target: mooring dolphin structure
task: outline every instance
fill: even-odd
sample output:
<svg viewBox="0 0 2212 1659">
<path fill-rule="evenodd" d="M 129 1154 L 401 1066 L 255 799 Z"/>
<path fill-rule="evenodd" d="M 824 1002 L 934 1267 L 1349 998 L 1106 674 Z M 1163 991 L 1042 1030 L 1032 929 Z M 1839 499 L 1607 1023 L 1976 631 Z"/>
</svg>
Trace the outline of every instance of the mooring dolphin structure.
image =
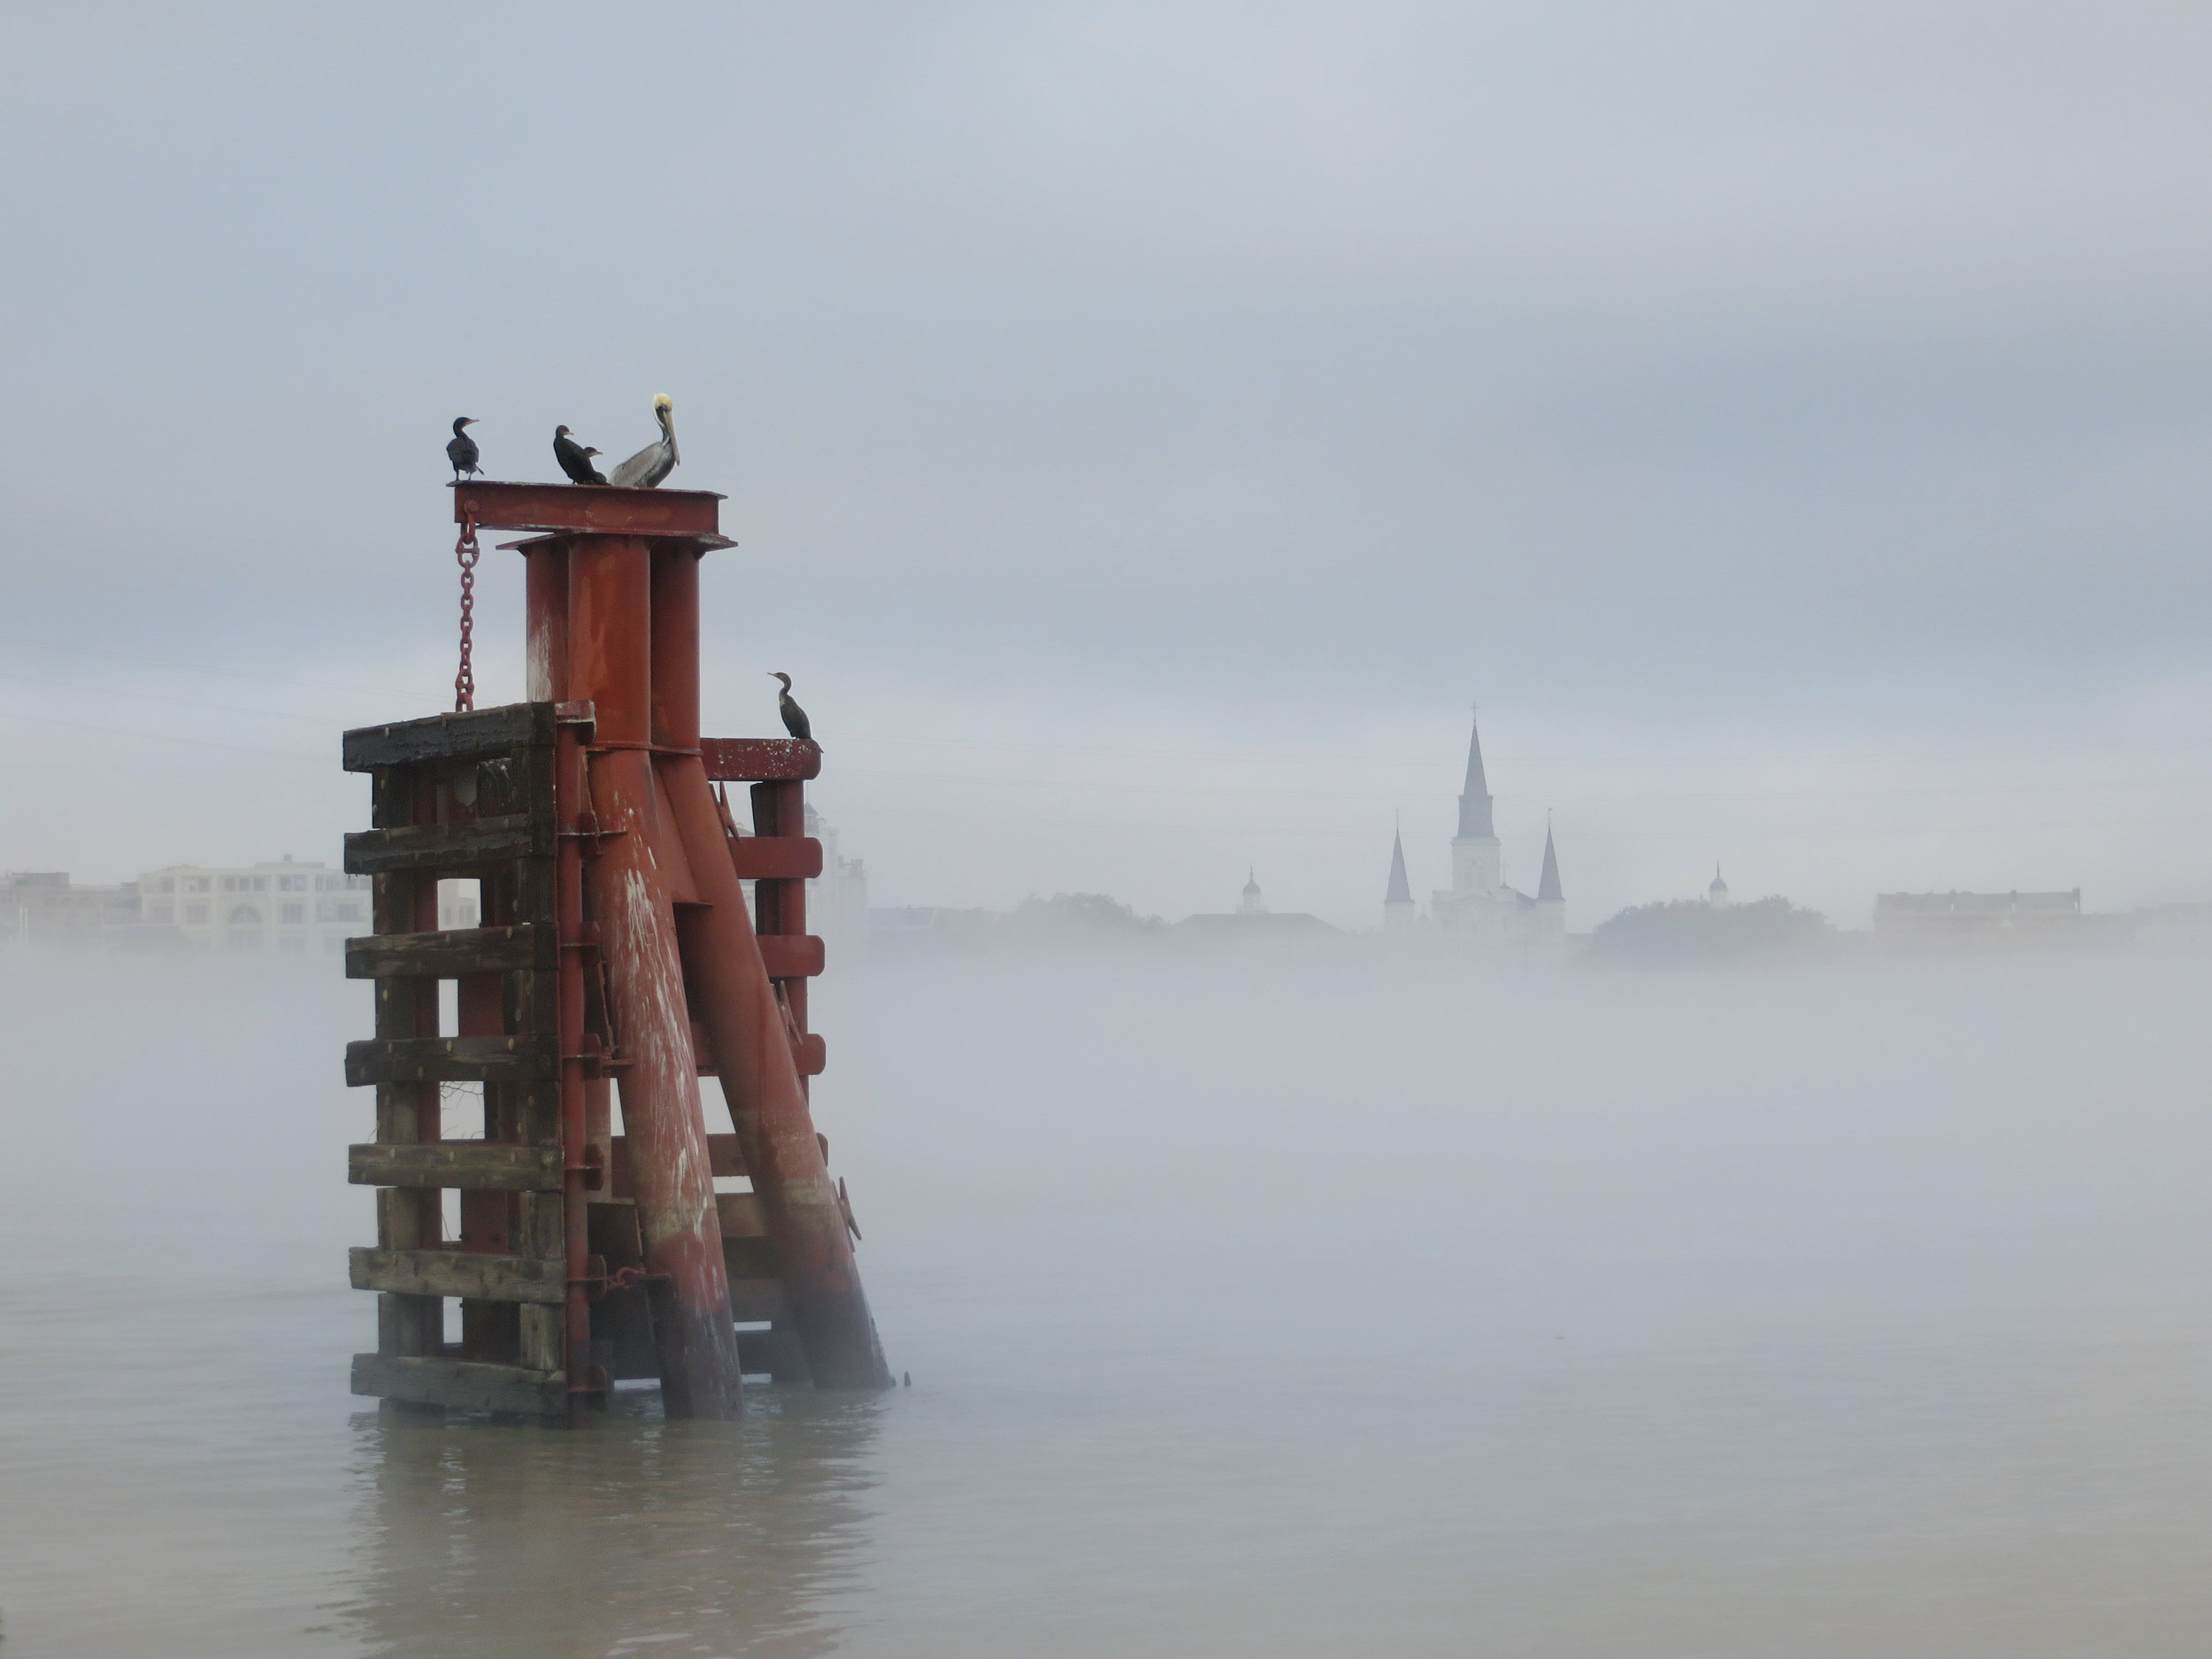
<svg viewBox="0 0 2212 1659">
<path fill-rule="evenodd" d="M 348 1081 L 377 1088 L 377 1140 L 351 1148 L 350 1179 L 378 1187 L 378 1245 L 353 1251 L 353 1284 L 380 1293 L 377 1352 L 355 1356 L 353 1391 L 407 1404 L 517 1412 L 581 1424 L 619 1378 L 657 1376 L 670 1416 L 736 1416 L 747 1371 L 825 1388 L 879 1388 L 892 1382 L 856 1269 L 849 1212 L 812 1120 L 807 1087 L 826 1054 L 808 1024 L 807 982 L 824 964 L 821 941 L 805 933 L 805 880 L 821 871 L 821 845 L 804 834 L 803 789 L 822 762 L 811 741 L 701 738 L 699 583 L 703 557 L 726 547 L 713 493 L 462 480 L 450 488 L 465 549 L 479 528 L 519 530 L 526 566 L 528 701 L 348 732 L 343 764 L 373 779 L 373 828 L 347 838 L 347 869 L 375 878 L 375 935 L 348 942 L 347 972 L 376 983 L 376 1035 L 348 1048 Z M 437 883 L 457 878 L 480 884 L 480 926 L 440 929 Z M 446 1139 L 447 1085 L 481 1085 L 481 1139 Z M 718 1079 L 731 1128 L 709 1130 L 700 1077 Z M 753 833 L 741 832 L 727 805 L 728 783 L 750 784 Z M 458 1236 L 445 1237 L 441 1195 L 459 1191 Z M 454 1030 L 441 1029 L 440 987 L 457 981 Z M 446 1338 L 446 1300 L 460 1301 L 459 1340 Z M 717 1193 L 717 1176 L 749 1177 L 749 1193 Z"/>
</svg>

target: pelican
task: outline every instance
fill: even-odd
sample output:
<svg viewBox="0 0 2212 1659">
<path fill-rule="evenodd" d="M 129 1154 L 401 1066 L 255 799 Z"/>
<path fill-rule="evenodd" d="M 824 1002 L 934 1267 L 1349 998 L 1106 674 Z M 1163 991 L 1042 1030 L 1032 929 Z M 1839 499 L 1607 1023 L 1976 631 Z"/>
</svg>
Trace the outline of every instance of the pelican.
<svg viewBox="0 0 2212 1659">
<path fill-rule="evenodd" d="M 779 710 L 787 730 L 792 737 L 803 741 L 812 741 L 810 721 L 803 710 L 793 698 L 790 692 L 791 678 L 787 674 L 776 671 L 769 675 L 780 681 L 782 687 L 778 702 Z"/>
<path fill-rule="evenodd" d="M 453 469 L 456 481 L 465 473 L 473 476 L 479 473 L 480 449 L 475 441 L 465 434 L 465 428 L 479 422 L 473 418 L 458 418 L 452 424 L 453 436 L 446 447 L 446 452 Z"/>
<path fill-rule="evenodd" d="M 571 429 L 565 425 L 557 426 L 554 435 L 553 447 L 557 460 L 565 474 L 573 482 L 579 484 L 604 485 L 608 480 L 591 465 L 589 457 L 600 454 L 598 450 L 579 445 L 571 435 Z"/>
<path fill-rule="evenodd" d="M 672 400 L 664 393 L 654 397 L 654 413 L 663 434 L 657 442 L 637 453 L 613 469 L 609 482 L 618 487 L 654 488 L 662 483 L 680 461 L 672 424 Z"/>
</svg>

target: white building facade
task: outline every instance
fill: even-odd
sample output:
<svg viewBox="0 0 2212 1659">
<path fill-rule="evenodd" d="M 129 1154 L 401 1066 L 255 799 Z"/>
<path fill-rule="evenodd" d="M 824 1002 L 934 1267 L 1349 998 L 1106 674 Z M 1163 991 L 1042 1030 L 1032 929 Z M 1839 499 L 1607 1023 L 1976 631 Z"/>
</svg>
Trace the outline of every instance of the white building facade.
<svg viewBox="0 0 2212 1659">
<path fill-rule="evenodd" d="M 245 866 L 171 865 L 137 878 L 142 925 L 174 929 L 181 940 L 198 948 L 299 956 L 342 955 L 346 938 L 371 933 L 371 878 L 347 874 L 320 862 L 286 859 Z"/>
</svg>

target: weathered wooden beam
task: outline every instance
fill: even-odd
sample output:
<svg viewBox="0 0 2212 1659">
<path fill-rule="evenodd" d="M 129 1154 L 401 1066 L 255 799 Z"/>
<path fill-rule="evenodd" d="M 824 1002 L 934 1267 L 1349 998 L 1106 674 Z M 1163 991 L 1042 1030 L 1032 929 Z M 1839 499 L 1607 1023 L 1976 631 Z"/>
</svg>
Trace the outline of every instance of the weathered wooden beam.
<svg viewBox="0 0 2212 1659">
<path fill-rule="evenodd" d="M 556 839 L 552 815 L 524 812 L 465 821 L 350 832 L 344 836 L 344 869 L 355 874 L 383 874 L 404 870 L 449 872 L 475 870 L 523 857 L 551 857 Z"/>
<path fill-rule="evenodd" d="M 375 1039 L 349 1043 L 346 1056 L 346 1078 L 349 1087 L 403 1081 L 538 1081 L 557 1077 L 558 1044 L 552 1035 Z"/>
<path fill-rule="evenodd" d="M 787 738 L 701 739 L 701 756 L 710 780 L 724 782 L 804 780 L 818 777 L 821 766 L 821 749 L 813 741 Z"/>
<path fill-rule="evenodd" d="M 415 1144 L 356 1144 L 349 1148 L 349 1180 L 354 1184 L 382 1187 L 454 1188 L 480 1191 L 558 1192 L 563 1187 L 563 1156 L 558 1147 L 522 1146 L 480 1141 L 449 1141 Z"/>
<path fill-rule="evenodd" d="M 342 737 L 342 765 L 346 771 L 364 772 L 429 760 L 457 760 L 498 755 L 531 745 L 550 745 L 554 740 L 556 704 L 543 702 L 518 703 L 349 730 Z"/>
<path fill-rule="evenodd" d="M 352 1394 L 458 1409 L 548 1415 L 559 1413 L 566 1402 L 565 1372 L 437 1357 L 357 1354 L 353 1358 L 351 1379 Z"/>
<path fill-rule="evenodd" d="M 823 848 L 817 838 L 795 836 L 747 836 L 730 844 L 731 859 L 741 879 L 810 879 L 820 876 L 824 867 Z"/>
<path fill-rule="evenodd" d="M 512 926 L 353 938 L 347 941 L 345 957 L 346 976 L 354 979 L 421 978 L 452 979 L 475 974 L 529 970 L 549 972 L 557 966 L 557 937 L 550 924 L 524 923 Z"/>
<path fill-rule="evenodd" d="M 803 934 L 794 935 L 762 934 L 757 942 L 770 979 L 778 979 L 818 976 L 824 972 L 826 953 L 823 941 L 818 936 Z"/>
<path fill-rule="evenodd" d="M 349 1255 L 352 1286 L 404 1294 L 471 1298 L 501 1302 L 558 1303 L 565 1299 L 566 1274 L 564 1262 L 557 1258 L 533 1258 L 485 1252 L 438 1249 L 405 1250 L 356 1247 Z"/>
</svg>

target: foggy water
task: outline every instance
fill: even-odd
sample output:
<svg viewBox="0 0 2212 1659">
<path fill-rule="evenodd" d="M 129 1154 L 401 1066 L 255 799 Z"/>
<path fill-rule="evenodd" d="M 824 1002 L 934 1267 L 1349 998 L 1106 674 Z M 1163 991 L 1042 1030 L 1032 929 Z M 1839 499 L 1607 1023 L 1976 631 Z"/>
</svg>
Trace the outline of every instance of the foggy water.
<svg viewBox="0 0 2212 1659">
<path fill-rule="evenodd" d="M 373 1341 L 372 1299 L 347 1289 L 343 1247 L 372 1236 L 366 1197 L 343 1186 L 343 1144 L 367 1136 L 369 1099 L 338 1084 L 342 1042 L 366 1030 L 365 998 L 315 971 L 0 959 L 0 1030 L 7 1047 L 0 1586 L 10 1655 L 2035 1655 L 2193 1654 L 2212 1617 L 2212 1310 L 2203 967 L 2121 961 L 1815 972 L 1773 977 L 1495 976 L 1363 960 L 1229 964 L 1125 959 L 882 964 L 830 975 L 817 1002 L 833 1056 L 818 1108 L 867 1235 L 861 1256 L 891 1359 L 914 1386 L 878 1399 L 772 1395 L 736 1425 L 663 1425 L 646 1394 L 591 1432 L 388 1423 L 344 1392 L 348 1355 Z"/>
</svg>

